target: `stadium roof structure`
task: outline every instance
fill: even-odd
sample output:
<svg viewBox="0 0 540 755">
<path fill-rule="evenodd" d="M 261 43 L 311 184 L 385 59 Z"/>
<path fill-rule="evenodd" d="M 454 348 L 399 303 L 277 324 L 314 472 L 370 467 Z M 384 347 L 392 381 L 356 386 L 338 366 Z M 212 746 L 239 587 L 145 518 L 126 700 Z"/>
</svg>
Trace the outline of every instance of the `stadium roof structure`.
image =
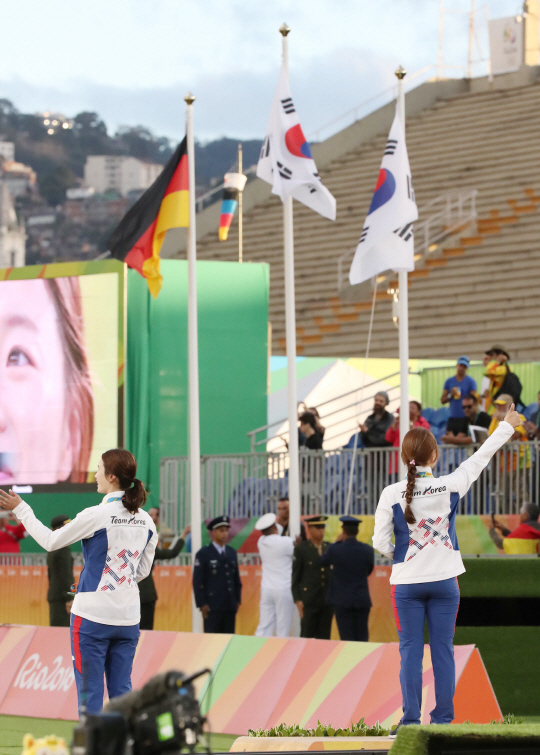
<svg viewBox="0 0 540 755">
<path fill-rule="evenodd" d="M 436 81 L 423 84 L 406 95 L 407 143 L 417 201 L 420 211 L 431 201 L 449 191 L 476 191 L 477 221 L 445 239 L 431 257 L 422 259 L 409 280 L 410 358 L 451 358 L 465 352 L 477 360 L 492 342 L 504 342 L 515 360 L 537 359 L 540 342 L 540 313 L 537 303 L 540 258 L 540 66 L 523 66 L 518 73 L 499 75 L 490 83 L 487 78 Z M 364 354 L 369 322 L 370 292 L 363 286 L 337 288 L 337 259 L 356 245 L 372 196 L 395 106 L 392 102 L 312 148 L 323 181 L 337 199 L 337 219 L 333 224 L 295 201 L 294 205 L 297 335 L 298 355 L 325 357 L 356 357 Z M 269 186 L 257 178 L 244 190 L 244 261 L 271 263 L 270 316 L 273 336 L 272 354 L 285 354 L 282 207 L 279 199 L 270 195 Z M 198 258 L 202 260 L 237 260 L 238 239 L 236 219 L 226 242 L 218 242 L 219 202 L 197 215 Z M 399 335 L 392 321 L 392 297 L 387 291 L 395 274 L 381 285 L 375 316 L 371 357 L 397 357 Z"/>
</svg>

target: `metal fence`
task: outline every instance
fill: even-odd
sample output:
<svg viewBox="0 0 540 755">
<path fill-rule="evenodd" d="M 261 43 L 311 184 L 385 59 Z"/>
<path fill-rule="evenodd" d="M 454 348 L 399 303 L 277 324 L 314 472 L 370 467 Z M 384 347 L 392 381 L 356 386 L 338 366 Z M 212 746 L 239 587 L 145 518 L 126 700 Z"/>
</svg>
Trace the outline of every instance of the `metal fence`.
<svg viewBox="0 0 540 755">
<path fill-rule="evenodd" d="M 335 451 L 300 450 L 301 504 L 303 514 L 321 513 L 341 515 L 348 513 L 361 515 L 374 514 L 381 491 L 387 485 L 397 481 L 398 451 L 392 448 L 378 449 L 342 449 Z M 202 518 L 207 519 L 225 513 L 236 518 L 259 516 L 268 511 L 275 511 L 280 497 L 288 494 L 288 453 L 251 453 L 245 454 L 201 457 Z M 517 514 L 524 502 L 539 502 L 538 456 L 539 441 L 509 443 L 496 454 L 459 504 L 458 514 Z M 161 459 L 160 507 L 162 523 L 174 532 L 180 532 L 190 519 L 189 465 L 187 456 Z M 480 446 L 457 446 L 439 446 L 439 460 L 434 473 L 438 477 L 451 473 Z M 352 493 L 347 511 L 347 495 L 350 484 Z"/>
<path fill-rule="evenodd" d="M 46 565 L 46 553 L 38 553 L 5 554 L 0 553 L 0 567 L 37 567 Z M 186 566 L 191 565 L 191 554 L 183 552 L 173 559 L 157 561 L 156 565 L 165 567 Z M 260 558 L 259 554 L 242 553 L 238 553 L 238 561 L 240 565 L 260 565 Z M 82 553 L 74 554 L 76 566 L 84 566 Z"/>
</svg>

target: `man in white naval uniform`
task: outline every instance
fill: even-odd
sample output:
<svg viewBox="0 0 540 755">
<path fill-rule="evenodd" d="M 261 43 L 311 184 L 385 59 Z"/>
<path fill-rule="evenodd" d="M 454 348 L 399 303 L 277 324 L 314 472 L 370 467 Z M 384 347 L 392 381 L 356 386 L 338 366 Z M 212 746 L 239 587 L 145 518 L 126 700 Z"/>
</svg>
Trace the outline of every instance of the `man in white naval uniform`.
<svg viewBox="0 0 540 755">
<path fill-rule="evenodd" d="M 275 631 L 276 637 L 290 637 L 294 606 L 294 602 L 291 589 L 294 542 L 290 536 L 280 536 L 275 514 L 270 513 L 262 516 L 254 527 L 263 532 L 258 541 L 258 547 L 262 563 L 262 573 L 259 622 L 255 635 L 265 637 L 273 636 Z"/>
</svg>

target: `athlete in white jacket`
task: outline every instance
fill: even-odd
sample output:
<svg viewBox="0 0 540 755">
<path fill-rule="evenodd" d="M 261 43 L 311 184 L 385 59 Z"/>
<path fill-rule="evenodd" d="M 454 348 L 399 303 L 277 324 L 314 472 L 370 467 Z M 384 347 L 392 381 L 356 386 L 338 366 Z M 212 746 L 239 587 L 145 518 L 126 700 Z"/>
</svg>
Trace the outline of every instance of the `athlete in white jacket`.
<svg viewBox="0 0 540 755">
<path fill-rule="evenodd" d="M 0 490 L 0 506 L 12 510 L 24 524 L 29 534 L 47 551 L 53 551 L 81 540 L 85 562 L 71 610 L 71 642 L 77 692 L 80 707 L 83 687 L 87 694 L 86 706 L 89 713 L 100 712 L 103 702 L 105 673 L 109 699 L 131 690 L 131 669 L 139 637 L 140 599 L 137 583 L 150 573 L 157 541 L 155 524 L 149 515 L 140 508 L 145 503 L 146 495 L 143 484 L 136 478 L 136 462 L 130 451 L 114 449 L 102 455 L 96 475 L 98 492 L 106 494 L 101 503 L 83 510 L 62 528 L 52 532 L 36 518 L 31 507 L 10 490 L 8 495 Z"/>
<path fill-rule="evenodd" d="M 395 618 L 399 636 L 401 661 L 400 680 L 403 699 L 403 715 L 400 724 L 420 724 L 422 692 L 422 663 L 424 647 L 424 624 L 427 617 L 435 688 L 436 706 L 431 712 L 431 723 L 450 723 L 454 718 L 453 698 L 455 689 L 455 674 L 453 639 L 459 602 L 459 587 L 456 578 L 465 571 L 456 535 L 455 518 L 459 500 L 464 496 L 498 449 L 510 439 L 521 420 L 513 405 L 504 420 L 479 450 L 450 474 L 439 478 L 433 477 L 432 468 L 438 460 L 437 442 L 431 432 L 423 428 L 414 428 L 406 434 L 401 452 L 402 458 L 408 469 L 407 479 L 387 487 L 383 491 L 376 510 L 373 543 L 375 549 L 394 560 L 390 581 Z"/>
</svg>

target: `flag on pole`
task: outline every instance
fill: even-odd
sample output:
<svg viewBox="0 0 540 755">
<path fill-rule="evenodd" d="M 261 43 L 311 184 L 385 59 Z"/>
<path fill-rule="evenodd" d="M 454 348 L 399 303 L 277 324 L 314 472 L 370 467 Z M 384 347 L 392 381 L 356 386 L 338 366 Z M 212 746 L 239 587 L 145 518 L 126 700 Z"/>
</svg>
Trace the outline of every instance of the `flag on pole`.
<svg viewBox="0 0 540 755">
<path fill-rule="evenodd" d="M 231 225 L 234 214 L 238 205 L 238 195 L 244 188 L 247 181 L 247 177 L 241 173 L 226 173 L 224 179 L 224 185 L 221 212 L 219 226 L 219 240 L 224 242 L 227 238 L 229 229 Z"/>
<path fill-rule="evenodd" d="M 280 197 L 283 202 L 291 196 L 328 219 L 335 220 L 336 214 L 336 200 L 321 181 L 308 143 L 305 139 L 291 95 L 288 74 L 284 65 L 282 65 L 265 137 L 257 168 L 257 176 L 272 185 L 272 192 Z"/>
<path fill-rule="evenodd" d="M 411 272 L 414 268 L 414 247 L 413 222 L 418 219 L 418 211 L 415 200 L 403 126 L 396 110 L 395 116 L 386 146 L 375 190 L 350 270 L 349 277 L 351 285 L 359 284 L 387 270 Z"/>
<path fill-rule="evenodd" d="M 109 249 L 112 256 L 123 261 L 146 278 L 150 292 L 155 299 L 159 293 L 163 279 L 160 272 L 160 251 L 168 229 L 189 226 L 189 185 L 187 148 L 185 137 L 156 180 L 129 210 L 109 238 Z"/>
</svg>

